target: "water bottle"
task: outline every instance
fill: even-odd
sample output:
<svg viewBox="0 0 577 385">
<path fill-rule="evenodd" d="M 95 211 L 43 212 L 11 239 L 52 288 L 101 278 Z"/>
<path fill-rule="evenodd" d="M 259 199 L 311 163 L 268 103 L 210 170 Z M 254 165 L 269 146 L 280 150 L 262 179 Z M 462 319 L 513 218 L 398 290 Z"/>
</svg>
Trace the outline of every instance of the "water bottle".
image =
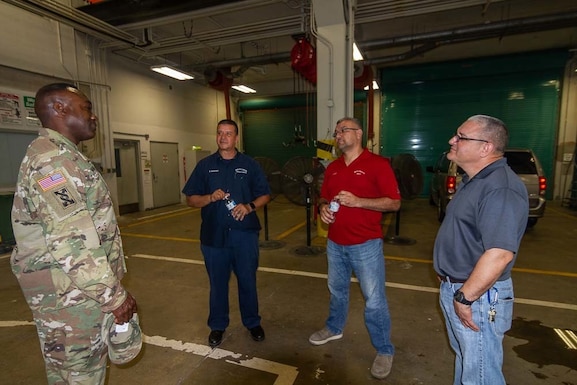
<svg viewBox="0 0 577 385">
<path fill-rule="evenodd" d="M 334 213 L 338 212 L 340 207 L 340 204 L 336 198 L 333 198 L 329 204 L 329 210 Z"/>
<path fill-rule="evenodd" d="M 230 194 L 229 194 L 224 197 L 225 202 L 225 205 L 229 211 L 232 211 L 237 205 L 235 201 L 230 197 Z"/>
</svg>

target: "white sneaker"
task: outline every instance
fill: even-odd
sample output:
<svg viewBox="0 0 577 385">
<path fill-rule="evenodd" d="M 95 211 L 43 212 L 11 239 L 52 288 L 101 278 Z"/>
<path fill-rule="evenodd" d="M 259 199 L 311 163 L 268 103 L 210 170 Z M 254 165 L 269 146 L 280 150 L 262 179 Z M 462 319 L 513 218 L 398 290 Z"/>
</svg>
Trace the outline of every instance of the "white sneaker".
<svg viewBox="0 0 577 385">
<path fill-rule="evenodd" d="M 387 377 L 390 373 L 392 368 L 393 356 L 389 355 L 377 354 L 376 358 L 375 358 L 371 368 L 371 375 L 378 379 L 383 379 Z"/>
<path fill-rule="evenodd" d="M 333 333 L 325 327 L 325 328 L 314 333 L 310 336 L 309 341 L 311 344 L 316 345 L 322 345 L 330 341 L 335 340 L 342 338 L 343 334 L 337 334 Z"/>
</svg>

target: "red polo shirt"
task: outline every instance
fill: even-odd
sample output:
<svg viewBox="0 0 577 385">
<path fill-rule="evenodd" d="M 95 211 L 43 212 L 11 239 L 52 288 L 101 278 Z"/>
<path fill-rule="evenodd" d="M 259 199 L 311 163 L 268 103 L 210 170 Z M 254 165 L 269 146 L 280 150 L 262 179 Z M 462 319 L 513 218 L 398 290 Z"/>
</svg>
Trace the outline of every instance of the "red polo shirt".
<svg viewBox="0 0 577 385">
<path fill-rule="evenodd" d="M 323 184 L 321 190 L 321 197 L 329 201 L 342 190 L 348 191 L 361 198 L 374 198 L 387 197 L 393 199 L 401 199 L 396 179 L 388 159 L 364 149 L 357 159 L 347 166 L 344 161 L 342 156 L 330 163 L 325 171 Z M 360 208 L 354 208 L 341 205 L 339 210 L 335 215 L 335 222 L 329 225 L 328 238 L 339 245 L 349 245 L 360 244 L 372 239 L 383 237 L 381 221 L 382 212 Z"/>
</svg>

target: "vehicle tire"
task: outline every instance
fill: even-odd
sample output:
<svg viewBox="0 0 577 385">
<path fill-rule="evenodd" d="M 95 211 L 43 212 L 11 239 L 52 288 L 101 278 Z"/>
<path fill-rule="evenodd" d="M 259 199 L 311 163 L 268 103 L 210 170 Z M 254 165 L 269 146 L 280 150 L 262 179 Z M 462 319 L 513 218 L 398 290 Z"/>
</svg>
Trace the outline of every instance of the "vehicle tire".
<svg viewBox="0 0 577 385">
<path fill-rule="evenodd" d="M 531 228 L 534 227 L 538 220 L 538 218 L 530 217 L 529 216 L 527 223 L 527 228 Z"/>
</svg>

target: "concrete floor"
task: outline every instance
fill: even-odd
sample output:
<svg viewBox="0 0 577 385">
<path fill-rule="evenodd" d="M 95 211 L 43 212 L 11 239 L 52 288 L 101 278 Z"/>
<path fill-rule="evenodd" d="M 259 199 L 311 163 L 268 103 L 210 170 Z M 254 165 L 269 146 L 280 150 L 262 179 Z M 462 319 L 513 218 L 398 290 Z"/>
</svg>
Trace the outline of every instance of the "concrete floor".
<svg viewBox="0 0 577 385">
<path fill-rule="evenodd" d="M 208 328 L 206 324 L 209 288 L 198 241 L 200 212 L 180 205 L 120 217 L 120 221 L 129 271 L 124 283 L 137 299 L 142 328 L 146 336 L 142 354 L 135 361 L 122 367 L 111 365 L 108 384 L 141 385 L 155 384 L 216 385 L 395 384 L 452 384 L 453 354 L 449 348 L 438 303 L 438 285 L 432 267 L 432 247 L 438 226 L 435 209 L 424 198 L 403 202 L 398 240 L 408 239 L 416 241 L 411 245 L 385 243 L 387 291 L 393 325 L 392 338 L 397 350 L 391 375 L 384 381 L 374 380 L 368 372 L 375 354 L 363 322 L 363 299 L 357 284 L 352 284 L 349 317 L 343 339 L 315 347 L 308 343 L 309 335 L 323 326 L 328 309 L 324 238 L 318 237 L 314 224 L 309 248 L 307 243 L 306 208 L 290 204 L 280 195 L 268 207 L 269 238 L 262 232 L 260 271 L 258 277 L 260 308 L 267 340 L 255 343 L 240 322 L 234 278 L 231 283 L 231 322 L 221 346 L 212 350 L 207 345 Z M 546 216 L 525 235 L 514 274 L 516 301 L 513 327 L 504 340 L 505 356 L 504 371 L 509 384 L 577 384 L 577 350 L 566 349 L 553 328 L 577 330 L 577 212 L 549 203 Z M 8 255 L 2 255 L 0 262 L 0 385 L 45 384 L 43 364 L 30 312 L 9 267 Z M 383 224 L 388 237 L 395 235 L 395 215 L 387 214 Z"/>
</svg>

